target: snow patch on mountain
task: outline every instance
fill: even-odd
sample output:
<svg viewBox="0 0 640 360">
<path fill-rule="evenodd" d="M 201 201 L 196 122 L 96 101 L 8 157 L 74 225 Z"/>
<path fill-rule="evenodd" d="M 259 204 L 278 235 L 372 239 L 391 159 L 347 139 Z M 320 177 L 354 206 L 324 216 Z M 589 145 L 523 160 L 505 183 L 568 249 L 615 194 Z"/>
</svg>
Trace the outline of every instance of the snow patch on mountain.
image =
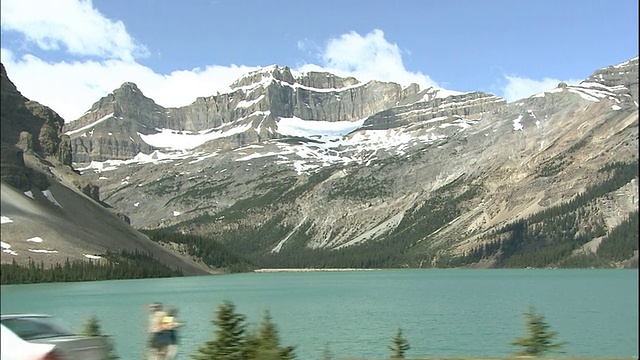
<svg viewBox="0 0 640 360">
<path fill-rule="evenodd" d="M 619 68 L 624 67 L 630 64 L 631 62 L 639 60 L 637 55 L 636 57 L 613 66 L 613 68 Z"/>
<path fill-rule="evenodd" d="M 247 108 L 261 101 L 265 97 L 264 95 L 260 95 L 259 97 L 253 100 L 244 100 L 240 101 L 237 105 L 237 107 L 242 108 Z"/>
<path fill-rule="evenodd" d="M 628 90 L 624 85 L 608 86 L 597 82 L 587 81 L 583 81 L 576 85 L 568 85 L 565 87 L 559 87 L 530 96 L 533 97 L 544 97 L 546 93 L 558 93 L 566 90 L 572 93 L 574 93 L 586 100 L 594 102 L 598 102 L 603 99 L 607 98 L 616 102 L 619 104 L 620 100 L 617 93 L 621 92 L 625 92 Z"/>
<path fill-rule="evenodd" d="M 433 87 L 428 89 L 424 96 L 418 101 L 429 101 L 435 98 L 439 98 L 443 99 L 448 97 L 451 96 L 457 96 L 467 94 L 464 92 L 457 91 L 453 90 L 450 90 L 442 88 L 437 88 Z"/>
<path fill-rule="evenodd" d="M 359 83 L 339 88 L 318 88 L 306 86 L 298 83 L 291 84 L 278 80 L 274 79 L 274 82 L 277 82 L 279 85 L 291 87 L 293 89 L 302 89 L 315 92 L 323 92 L 327 93 L 336 92 L 342 92 L 361 87 L 366 84 Z"/>
<path fill-rule="evenodd" d="M 68 135 L 71 135 L 85 131 L 107 120 L 112 117 L 113 117 L 114 113 L 110 113 L 92 123 L 91 123 L 80 128 L 75 130 L 69 131 L 64 134 Z"/>
<path fill-rule="evenodd" d="M 18 254 L 16 251 L 12 250 L 11 249 L 11 244 L 7 243 L 3 241 L 0 241 L 0 247 L 1 247 L 3 252 L 7 253 L 14 256 L 17 256 Z"/>
<path fill-rule="evenodd" d="M 305 120 L 295 117 L 290 118 L 280 118 L 277 123 L 277 132 L 283 135 L 304 137 L 311 138 L 319 138 L 324 140 L 331 141 L 342 137 L 363 125 L 364 119 L 356 121 L 339 121 L 335 122 L 321 121 L 313 121 Z"/>
<path fill-rule="evenodd" d="M 49 189 L 42 191 L 42 194 L 53 204 L 57 206 L 62 208 L 62 207 L 54 197 L 53 195 Z"/>
<path fill-rule="evenodd" d="M 152 146 L 160 148 L 165 148 L 173 150 L 187 150 L 192 149 L 212 140 L 227 137 L 247 131 L 251 127 L 251 123 L 242 125 L 234 126 L 227 130 L 221 130 L 213 129 L 203 130 L 196 133 L 189 131 L 183 131 L 161 128 L 163 129 L 156 129 L 159 133 L 147 135 L 138 132 L 138 134 L 144 142 Z"/>
<path fill-rule="evenodd" d="M 48 254 L 55 253 L 59 252 L 56 250 L 38 249 L 30 249 L 32 248 L 28 249 L 29 252 L 38 253 L 43 253 Z"/>
<path fill-rule="evenodd" d="M 521 121 L 523 117 L 524 116 L 520 115 L 515 119 L 514 118 L 513 122 L 514 131 L 522 130 L 523 128 L 523 126 L 520 121 Z"/>
<path fill-rule="evenodd" d="M 193 157 L 197 158 L 203 156 L 203 152 L 195 152 L 182 151 L 164 152 L 157 150 L 150 154 L 138 153 L 134 158 L 126 160 L 109 160 L 101 162 L 99 161 L 93 161 L 85 167 L 75 169 L 81 172 L 92 171 L 99 173 L 115 170 L 121 166 L 133 164 L 157 164 L 169 162 L 176 160 L 184 160 Z"/>
</svg>

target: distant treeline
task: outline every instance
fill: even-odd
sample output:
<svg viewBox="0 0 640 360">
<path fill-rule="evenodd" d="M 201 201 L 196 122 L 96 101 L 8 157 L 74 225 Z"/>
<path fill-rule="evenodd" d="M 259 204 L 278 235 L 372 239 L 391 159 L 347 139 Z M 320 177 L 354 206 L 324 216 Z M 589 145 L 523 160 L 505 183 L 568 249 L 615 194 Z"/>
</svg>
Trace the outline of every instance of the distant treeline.
<svg viewBox="0 0 640 360">
<path fill-rule="evenodd" d="M 182 271 L 172 269 L 154 259 L 151 254 L 137 251 L 129 252 L 123 250 L 120 254 L 108 253 L 102 259 L 89 261 L 77 260 L 71 261 L 67 259 L 63 264 L 59 263 L 45 267 L 43 262 L 37 263 L 32 260 L 26 265 L 18 265 L 15 260 L 10 264 L 2 264 L 0 270 L 0 284 L 20 284 L 54 282 L 66 282 L 123 279 L 153 278 L 183 276 Z"/>
<path fill-rule="evenodd" d="M 162 229 L 146 230 L 138 230 L 147 235 L 153 241 L 159 243 L 172 243 L 179 244 L 185 247 L 185 250 L 188 255 L 198 258 L 208 266 L 217 269 L 223 269 L 229 272 L 244 272 L 253 270 L 256 267 L 248 260 L 230 250 L 224 245 L 208 237 L 196 235 L 184 234 L 171 229 L 163 228 Z"/>
</svg>

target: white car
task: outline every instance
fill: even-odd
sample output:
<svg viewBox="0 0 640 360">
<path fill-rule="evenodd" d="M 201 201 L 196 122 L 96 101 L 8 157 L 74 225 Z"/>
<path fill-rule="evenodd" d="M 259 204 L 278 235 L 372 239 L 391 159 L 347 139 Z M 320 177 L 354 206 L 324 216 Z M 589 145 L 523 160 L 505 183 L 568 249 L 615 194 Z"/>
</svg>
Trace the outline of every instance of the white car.
<svg viewBox="0 0 640 360">
<path fill-rule="evenodd" d="M 108 347 L 104 337 L 90 337 L 78 335 L 55 318 L 47 315 L 22 314 L 18 315 L 0 315 L 0 322 L 0 360 L 104 360 L 108 358 Z"/>
</svg>

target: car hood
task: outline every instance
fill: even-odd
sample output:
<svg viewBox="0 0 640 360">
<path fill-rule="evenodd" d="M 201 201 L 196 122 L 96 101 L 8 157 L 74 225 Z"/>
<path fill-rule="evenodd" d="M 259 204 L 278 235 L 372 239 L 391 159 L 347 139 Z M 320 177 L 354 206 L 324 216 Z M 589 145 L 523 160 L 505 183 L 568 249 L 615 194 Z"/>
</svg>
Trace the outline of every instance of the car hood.
<svg viewBox="0 0 640 360">
<path fill-rule="evenodd" d="M 0 360 L 23 360 L 32 359 L 40 357 L 43 357 L 55 347 L 55 344 L 35 343 L 26 342 L 10 331 L 3 326 L 0 326 Z"/>
</svg>

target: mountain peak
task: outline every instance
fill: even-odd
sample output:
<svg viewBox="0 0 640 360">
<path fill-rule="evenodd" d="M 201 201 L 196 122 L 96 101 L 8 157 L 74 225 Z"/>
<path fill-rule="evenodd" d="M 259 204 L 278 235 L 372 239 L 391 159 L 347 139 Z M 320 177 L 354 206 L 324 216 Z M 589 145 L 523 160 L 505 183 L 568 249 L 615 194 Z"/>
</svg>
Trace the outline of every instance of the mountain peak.
<svg viewBox="0 0 640 360">
<path fill-rule="evenodd" d="M 621 63 L 603 68 L 596 71 L 588 78 L 584 81 L 581 82 L 581 85 L 588 86 L 594 83 L 604 85 L 611 91 L 618 93 L 627 94 L 631 96 L 633 100 L 637 102 L 640 101 L 638 91 L 638 62 L 638 56 L 635 57 Z"/>
<path fill-rule="evenodd" d="M 135 92 L 139 92 L 141 95 L 142 93 L 136 84 L 132 82 L 124 82 L 116 91 Z"/>
<path fill-rule="evenodd" d="M 235 89 L 248 86 L 271 82 L 273 80 L 277 80 L 292 84 L 295 82 L 294 78 L 289 67 L 287 66 L 282 67 L 277 65 L 272 65 L 260 68 L 249 72 L 237 80 L 231 85 L 231 89 Z"/>
<path fill-rule="evenodd" d="M 20 96 L 21 96 L 20 92 L 18 91 L 16 87 L 13 83 L 9 78 L 7 74 L 6 70 L 3 64 L 1 62 L 0 64 L 1 67 L 0 72 L 0 77 L 2 80 L 2 89 L 5 94 L 4 96 L 7 96 L 9 94 L 16 94 Z"/>
</svg>

